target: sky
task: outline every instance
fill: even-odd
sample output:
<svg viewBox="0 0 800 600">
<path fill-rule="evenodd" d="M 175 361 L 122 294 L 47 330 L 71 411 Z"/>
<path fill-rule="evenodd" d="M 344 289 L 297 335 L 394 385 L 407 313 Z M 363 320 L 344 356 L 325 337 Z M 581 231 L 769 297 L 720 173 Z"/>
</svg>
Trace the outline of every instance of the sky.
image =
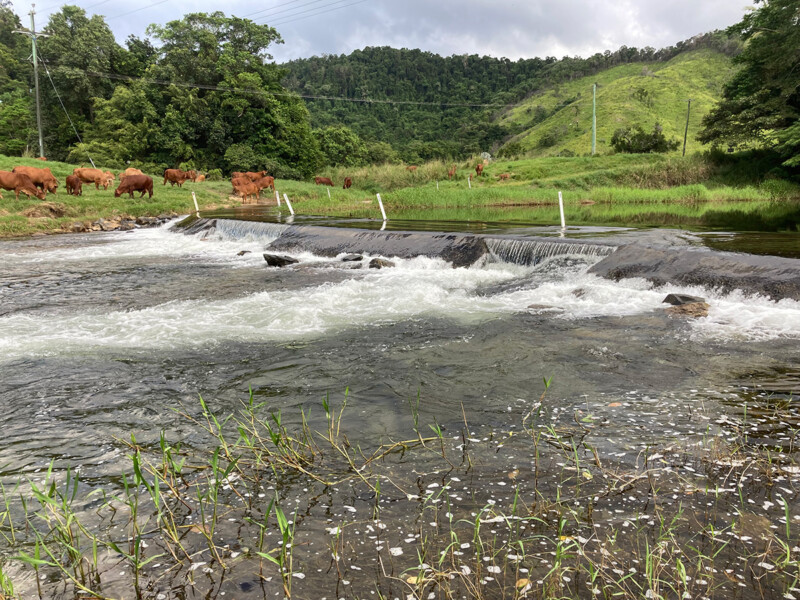
<svg viewBox="0 0 800 600">
<path fill-rule="evenodd" d="M 345 54 L 369 46 L 416 48 L 444 55 L 479 54 L 513 59 L 552 56 L 584 56 L 625 46 L 661 48 L 710 30 L 724 28 L 740 20 L 747 8 L 746 0 L 378 0 L 228 0 L 224 2 L 205 0 L 78 0 L 72 2 L 92 13 L 103 14 L 121 44 L 130 33 L 143 38 L 148 23 L 165 23 L 186 13 L 222 11 L 276 27 L 285 42 L 270 51 L 277 62 L 323 54 Z M 38 0 L 36 7 L 37 28 L 43 27 L 50 13 L 58 10 L 64 1 Z M 12 0 L 12 7 L 28 27 L 31 4 L 29 0 Z"/>
</svg>

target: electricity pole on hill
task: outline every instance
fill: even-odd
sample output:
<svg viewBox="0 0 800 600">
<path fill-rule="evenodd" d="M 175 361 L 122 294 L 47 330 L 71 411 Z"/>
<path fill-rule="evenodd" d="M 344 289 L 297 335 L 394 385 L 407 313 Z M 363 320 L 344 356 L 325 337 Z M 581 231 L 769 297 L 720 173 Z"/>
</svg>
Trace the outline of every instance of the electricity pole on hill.
<svg viewBox="0 0 800 600">
<path fill-rule="evenodd" d="M 685 130 L 683 146 L 683 151 L 682 156 L 685 156 L 686 150 L 689 122 L 691 107 L 691 99 L 688 99 L 687 116 Z"/>
<path fill-rule="evenodd" d="M 12 32 L 27 35 L 31 38 L 32 46 L 32 57 L 34 72 L 36 111 L 38 135 L 39 147 L 39 157 L 45 157 L 43 142 L 40 101 L 38 71 L 38 63 L 36 45 L 37 36 L 42 37 L 49 37 L 41 32 L 36 32 L 34 19 L 35 11 L 35 3 L 30 11 L 31 22 L 31 26 L 30 30 L 15 30 Z"/>
</svg>

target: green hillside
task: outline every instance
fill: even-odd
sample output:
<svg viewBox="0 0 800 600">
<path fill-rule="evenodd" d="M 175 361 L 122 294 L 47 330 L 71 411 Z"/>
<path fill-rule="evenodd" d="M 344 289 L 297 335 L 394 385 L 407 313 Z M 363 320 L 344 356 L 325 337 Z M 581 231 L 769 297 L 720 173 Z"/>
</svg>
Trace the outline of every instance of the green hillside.
<svg viewBox="0 0 800 600">
<path fill-rule="evenodd" d="M 570 155 L 583 155 L 591 151 L 592 97 L 592 84 L 597 82 L 597 153 L 611 152 L 610 139 L 617 128 L 640 125 L 649 132 L 656 121 L 660 122 L 667 137 L 683 139 L 688 99 L 692 100 L 687 152 L 702 148 L 694 138 L 700 130 L 702 119 L 720 98 L 722 86 L 730 77 L 734 68 L 730 59 L 721 53 L 710 49 L 702 49 L 683 53 L 666 62 L 643 62 L 620 65 L 591 76 L 576 79 L 531 96 L 501 116 L 499 123 L 510 128 L 521 127 L 525 130 L 507 142 L 503 148 L 506 153 L 539 156 Z"/>
</svg>

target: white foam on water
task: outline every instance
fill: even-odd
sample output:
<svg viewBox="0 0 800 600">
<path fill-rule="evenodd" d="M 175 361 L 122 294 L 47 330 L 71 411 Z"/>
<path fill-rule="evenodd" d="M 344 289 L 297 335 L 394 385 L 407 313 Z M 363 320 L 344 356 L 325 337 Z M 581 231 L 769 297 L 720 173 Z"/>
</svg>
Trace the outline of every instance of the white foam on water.
<svg viewBox="0 0 800 600">
<path fill-rule="evenodd" d="M 264 263 L 260 253 L 265 245 L 280 236 L 281 226 L 273 226 L 272 235 L 252 235 L 239 238 L 227 235 L 225 231 L 195 235 L 184 235 L 170 230 L 179 219 L 158 227 L 138 229 L 126 232 L 93 233 L 86 245 L 51 248 L 44 247 L 29 250 L 23 253 L 3 253 L 3 259 L 18 264 L 49 263 L 134 259 L 141 258 L 180 257 L 209 262 L 230 262 L 240 264 L 249 262 L 256 257 L 250 256 L 243 261 L 237 258 L 238 252 L 245 250 L 257 255 L 259 261 Z"/>
<path fill-rule="evenodd" d="M 418 319 L 439 318 L 462 324 L 477 324 L 528 310 L 531 303 L 558 308 L 541 314 L 547 318 L 576 320 L 597 317 L 620 317 L 664 310 L 663 297 L 671 292 L 705 296 L 712 307 L 708 318 L 690 320 L 690 335 L 696 339 L 725 339 L 764 340 L 782 337 L 800 338 L 800 303 L 789 300 L 776 303 L 763 298 L 747 298 L 737 293 L 725 295 L 711 290 L 674 286 L 655 288 L 644 280 L 631 279 L 615 282 L 587 274 L 581 266 L 561 264 L 557 258 L 529 267 L 501 262 L 456 269 L 439 259 L 421 257 L 407 260 L 393 259 L 397 268 L 356 270 L 344 281 L 302 288 L 251 294 L 234 299 L 174 301 L 140 310 L 35 314 L 16 313 L 0 319 L 0 356 L 7 360 L 19 357 L 94 352 L 106 349 L 140 350 L 202 349 L 226 342 L 280 342 L 325 336 L 353 328 L 363 328 Z M 94 248 L 67 249 L 38 252 L 36 260 L 72 260 L 87 260 L 87 250 L 100 253 L 93 259 L 139 257 L 152 255 L 187 256 L 235 264 L 264 265 L 261 254 L 265 240 L 226 240 L 224 233 L 208 235 L 206 240 L 162 230 L 142 230 L 118 236 L 123 239 Z M 518 290 L 491 293 L 492 285 L 531 281 Z M 301 253 L 294 256 L 325 268 L 332 260 Z M 235 257 L 241 249 L 251 249 L 252 255 Z"/>
</svg>

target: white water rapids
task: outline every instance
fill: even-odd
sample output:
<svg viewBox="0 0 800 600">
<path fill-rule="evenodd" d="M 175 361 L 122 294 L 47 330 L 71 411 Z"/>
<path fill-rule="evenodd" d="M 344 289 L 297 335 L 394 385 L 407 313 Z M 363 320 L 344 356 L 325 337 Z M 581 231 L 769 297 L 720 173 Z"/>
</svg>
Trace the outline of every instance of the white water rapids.
<svg viewBox="0 0 800 600">
<path fill-rule="evenodd" d="M 601 257 L 555 257 L 530 267 L 496 261 L 457 270 L 437 258 L 394 259 L 397 268 L 344 270 L 341 261 L 299 253 L 300 265 L 289 268 L 307 273 L 305 284 L 284 288 L 278 283 L 265 290 L 250 292 L 245 289 L 236 297 L 215 298 L 215 280 L 207 281 L 208 293 L 192 300 L 173 299 L 150 306 L 124 309 L 60 307 L 58 302 L 36 311 L 19 310 L 0 318 L 0 361 L 29 357 L 79 354 L 112 350 L 152 350 L 203 349 L 224 342 L 282 342 L 317 338 L 346 330 L 434 318 L 454 321 L 461 325 L 479 324 L 522 312 L 539 312 L 542 318 L 576 321 L 600 317 L 616 317 L 662 312 L 665 293 L 675 292 L 704 296 L 712 306 L 708 317 L 691 321 L 689 328 L 676 328 L 674 335 L 688 335 L 694 339 L 768 340 L 783 337 L 800 338 L 800 303 L 788 299 L 780 302 L 699 288 L 672 286 L 655 288 L 644 280 L 608 281 L 586 273 L 587 267 Z M 7 243 L 0 248 L 0 259 L 19 281 L 28 270 L 45 270 L 57 280 L 59 271 L 91 264 L 95 272 L 109 272 L 154 261 L 178 263 L 188 271 L 208 264 L 225 269 L 250 269 L 256 281 L 268 273 L 279 282 L 280 274 L 265 265 L 262 255 L 265 244 L 281 233 L 280 224 L 257 236 L 222 228 L 208 237 L 181 235 L 165 227 L 84 237 L 86 244 L 32 244 Z M 319 280 L 318 274 L 334 268 L 341 274 L 336 280 Z M 0 302 L 15 293 L 14 286 L 0 285 Z M 128 285 L 142 285 L 133 273 Z M 550 308 L 528 309 L 531 304 Z"/>
</svg>

